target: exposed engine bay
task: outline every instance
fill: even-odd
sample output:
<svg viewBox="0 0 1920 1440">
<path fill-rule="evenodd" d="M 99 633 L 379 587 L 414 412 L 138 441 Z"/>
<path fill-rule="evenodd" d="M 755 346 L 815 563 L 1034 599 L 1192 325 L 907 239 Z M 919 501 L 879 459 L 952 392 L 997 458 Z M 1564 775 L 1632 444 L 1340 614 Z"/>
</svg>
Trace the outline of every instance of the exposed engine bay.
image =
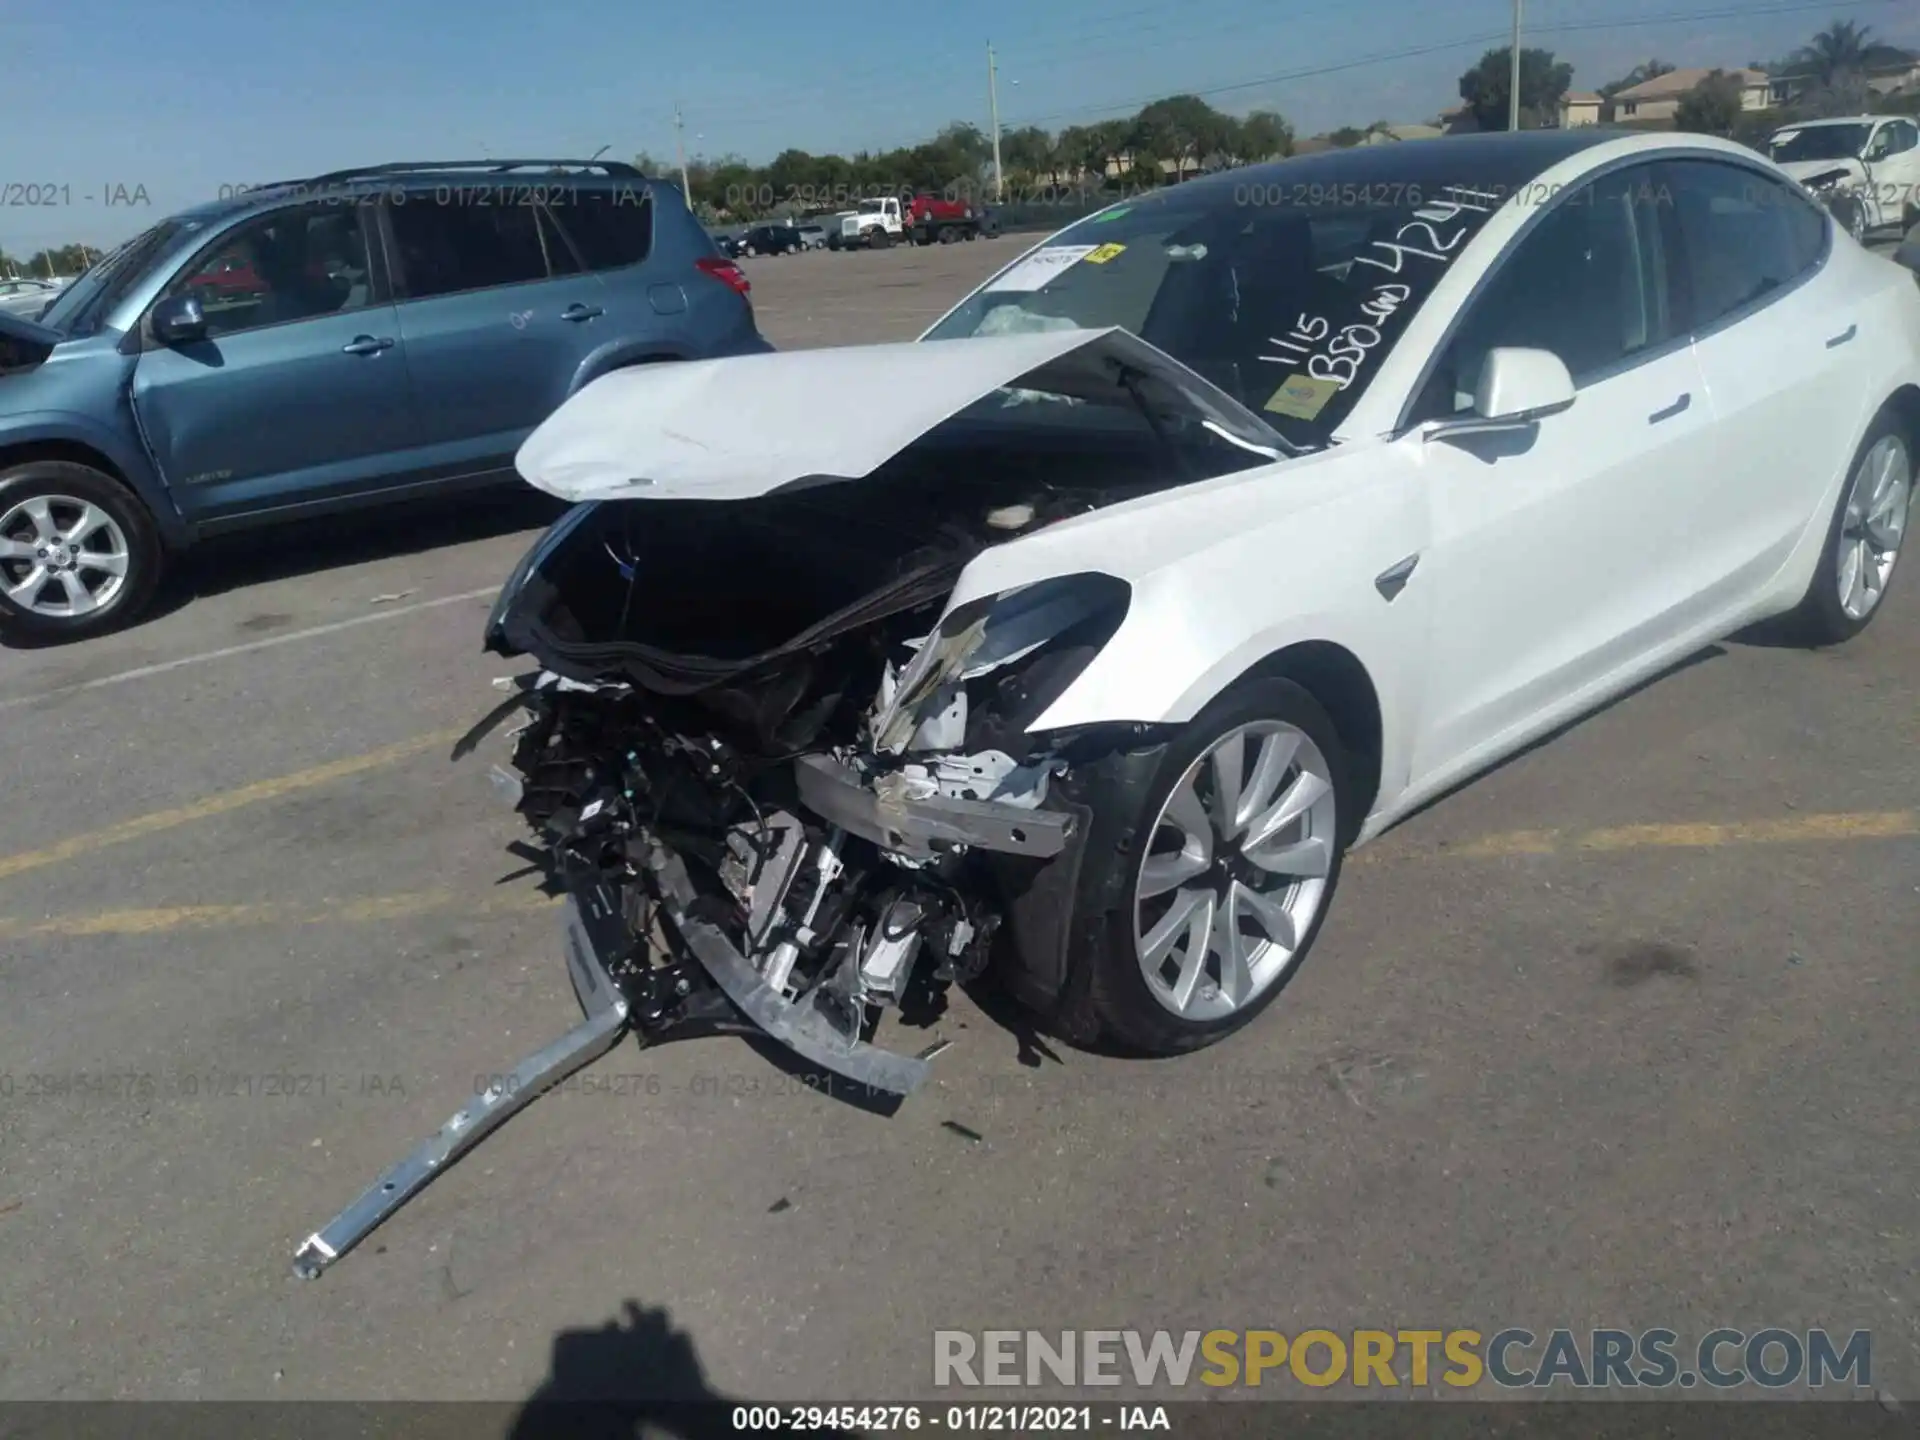
<svg viewBox="0 0 1920 1440">
<path fill-rule="evenodd" d="M 957 610 L 935 629 L 956 578 L 977 553 L 1058 521 L 1190 478 L 1159 454 L 1084 442 L 1052 452 L 995 450 L 983 440 L 913 447 L 867 480 L 801 488 L 737 503 L 623 501 L 584 506 L 560 522 L 497 617 L 491 647 L 534 656 L 544 668 L 515 678 L 505 711 L 525 711 L 503 782 L 567 885 L 617 917 L 607 966 L 643 1035 L 716 1018 L 709 981 L 752 1023 L 815 1063 L 882 1092 L 909 1093 L 923 1078 L 925 1063 L 869 1044 L 878 1014 L 981 974 L 1006 916 L 1006 898 L 1074 844 L 1081 815 L 1055 792 L 1098 737 L 1026 732 L 1125 618 L 1127 586 L 1102 574 L 1069 575 Z M 1216 470 L 1245 464 L 1244 453 L 1227 449 Z"/>
</svg>

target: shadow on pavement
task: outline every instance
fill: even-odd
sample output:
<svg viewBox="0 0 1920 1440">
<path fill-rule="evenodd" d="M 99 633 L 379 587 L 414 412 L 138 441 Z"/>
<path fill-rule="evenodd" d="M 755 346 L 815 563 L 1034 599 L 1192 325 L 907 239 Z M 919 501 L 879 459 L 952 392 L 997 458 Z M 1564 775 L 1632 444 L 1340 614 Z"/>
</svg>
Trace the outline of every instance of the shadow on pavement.
<svg viewBox="0 0 1920 1440">
<path fill-rule="evenodd" d="M 623 1320 L 612 1320 L 597 1328 L 564 1331 L 554 1338 L 550 1375 L 517 1414 L 508 1433 L 509 1440 L 541 1440 L 550 1436 L 586 1437 L 590 1440 L 651 1436 L 696 1440 L 735 1435 L 734 1407 L 750 1403 L 717 1393 L 710 1385 L 690 1335 L 674 1326 L 667 1308 L 646 1308 L 628 1299 Z M 839 1437 L 851 1432 L 815 1428 L 809 1435 Z M 788 1434 L 788 1429 L 755 1427 L 759 1434 Z"/>
<path fill-rule="evenodd" d="M 522 484 L 509 484 L 450 497 L 397 503 L 210 538 L 176 560 L 154 605 L 142 619 L 149 621 L 179 610 L 196 600 L 272 581 L 499 537 L 521 531 L 545 528 L 568 507 L 562 502 Z"/>
</svg>

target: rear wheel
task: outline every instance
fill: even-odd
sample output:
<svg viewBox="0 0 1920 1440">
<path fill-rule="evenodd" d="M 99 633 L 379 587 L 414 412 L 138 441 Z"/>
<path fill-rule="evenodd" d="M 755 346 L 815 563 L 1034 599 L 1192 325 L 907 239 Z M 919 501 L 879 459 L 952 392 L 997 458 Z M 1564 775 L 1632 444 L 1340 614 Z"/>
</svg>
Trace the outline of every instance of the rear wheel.
<svg viewBox="0 0 1920 1440">
<path fill-rule="evenodd" d="M 1154 1054 L 1176 1054 L 1210 1045 L 1250 1023 L 1288 984 L 1312 946 L 1338 883 L 1343 823 L 1352 794 L 1338 734 L 1322 706 L 1304 688 L 1281 678 L 1244 683 L 1206 708 L 1169 750 L 1153 783 L 1141 793 L 1133 843 L 1117 859 L 1132 870 L 1116 907 L 1084 933 L 1089 950 L 1075 958 L 1092 969 L 1088 998 L 1101 1028 L 1112 1037 Z"/>
<path fill-rule="evenodd" d="M 116 480 L 89 467 L 64 461 L 32 461 L 0 473 L 0 640 L 36 642 L 75 640 L 105 631 L 135 616 L 150 599 L 159 578 L 163 554 L 152 520 L 140 502 Z"/>
<path fill-rule="evenodd" d="M 1803 633 L 1812 644 L 1840 644 L 1863 631 L 1879 609 L 1895 569 L 1906 530 L 1915 478 L 1914 435 L 1890 410 L 1881 415 L 1862 442 L 1843 490 L 1811 585 L 1796 614 Z"/>
</svg>

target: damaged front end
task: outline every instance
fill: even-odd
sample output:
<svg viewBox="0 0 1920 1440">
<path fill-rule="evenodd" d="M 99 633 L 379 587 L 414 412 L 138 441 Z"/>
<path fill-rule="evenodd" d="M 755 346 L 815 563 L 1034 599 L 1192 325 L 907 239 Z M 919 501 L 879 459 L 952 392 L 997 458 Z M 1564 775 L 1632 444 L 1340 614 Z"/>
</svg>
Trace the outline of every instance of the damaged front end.
<svg viewBox="0 0 1920 1440">
<path fill-rule="evenodd" d="M 1125 617 L 1128 587 L 1107 575 L 1069 575 L 956 611 L 934 629 L 959 568 L 1003 527 L 1036 525 L 1070 498 L 976 496 L 975 526 L 955 514 L 930 544 L 876 538 L 877 498 L 850 491 L 724 506 L 607 503 L 581 515 L 539 563 L 492 633 L 496 649 L 535 654 L 546 668 L 519 680 L 515 707 L 526 712 L 505 781 L 568 892 L 623 918 L 595 953 L 646 1039 L 711 1019 L 714 988 L 737 1013 L 814 1065 L 877 1093 L 906 1095 L 924 1080 L 926 1060 L 875 1047 L 872 1033 L 886 1008 L 909 1007 L 982 972 L 1002 918 L 1000 880 L 1005 862 L 1045 865 L 1074 841 L 1077 816 L 1049 805 L 1050 787 L 1070 760 L 1026 731 Z M 617 641 L 568 638 L 598 634 L 615 604 L 624 616 Z M 701 555 L 718 540 L 729 558 Z"/>
<path fill-rule="evenodd" d="M 886 1013 L 937 1015 L 941 991 L 983 972 L 1005 927 L 1012 946 L 1059 954 L 1095 809 L 1082 773 L 1112 762 L 1114 736 L 1037 725 L 1121 626 L 1132 591 L 1108 573 L 1067 573 L 948 608 L 957 582 L 975 556 L 1081 514 L 1272 459 L 1280 443 L 1255 416 L 1125 332 L 893 347 L 895 368 L 922 368 L 909 413 L 838 472 L 807 456 L 772 461 L 737 419 L 811 408 L 804 387 L 845 357 L 764 356 L 720 363 L 730 392 L 717 397 L 694 365 L 619 393 L 589 388 L 531 440 L 518 461 L 529 481 L 578 502 L 519 562 L 487 622 L 487 649 L 535 662 L 455 754 L 512 720 L 511 761 L 493 776 L 535 833 L 567 902 L 569 971 L 588 1021 L 512 1080 L 529 1091 L 483 1096 L 304 1247 L 296 1271 L 316 1275 L 488 1126 L 632 1029 L 645 1044 L 694 1033 L 760 1032 L 877 1100 L 912 1093 L 939 1043 L 905 1054 L 875 1041 Z M 1065 424 L 1007 420 L 1037 407 Z M 1076 412 L 1114 405 L 1089 425 Z"/>
</svg>

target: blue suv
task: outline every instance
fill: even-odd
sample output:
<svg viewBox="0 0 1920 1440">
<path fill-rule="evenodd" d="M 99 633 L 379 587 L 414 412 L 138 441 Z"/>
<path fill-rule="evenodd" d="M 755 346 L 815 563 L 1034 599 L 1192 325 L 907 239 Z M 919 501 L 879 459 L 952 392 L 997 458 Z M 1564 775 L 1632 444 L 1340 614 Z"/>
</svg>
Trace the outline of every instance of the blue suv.
<svg viewBox="0 0 1920 1440">
<path fill-rule="evenodd" d="M 133 618 L 152 596 L 166 558 L 215 533 L 515 479 L 511 459 L 523 439 L 568 395 L 607 371 L 633 365 L 764 351 L 743 272 L 720 253 L 677 189 L 618 162 L 492 161 L 384 165 L 251 189 L 165 220 L 105 257 L 31 320 L 0 314 L 0 640 L 44 642 L 90 635 Z"/>
</svg>

